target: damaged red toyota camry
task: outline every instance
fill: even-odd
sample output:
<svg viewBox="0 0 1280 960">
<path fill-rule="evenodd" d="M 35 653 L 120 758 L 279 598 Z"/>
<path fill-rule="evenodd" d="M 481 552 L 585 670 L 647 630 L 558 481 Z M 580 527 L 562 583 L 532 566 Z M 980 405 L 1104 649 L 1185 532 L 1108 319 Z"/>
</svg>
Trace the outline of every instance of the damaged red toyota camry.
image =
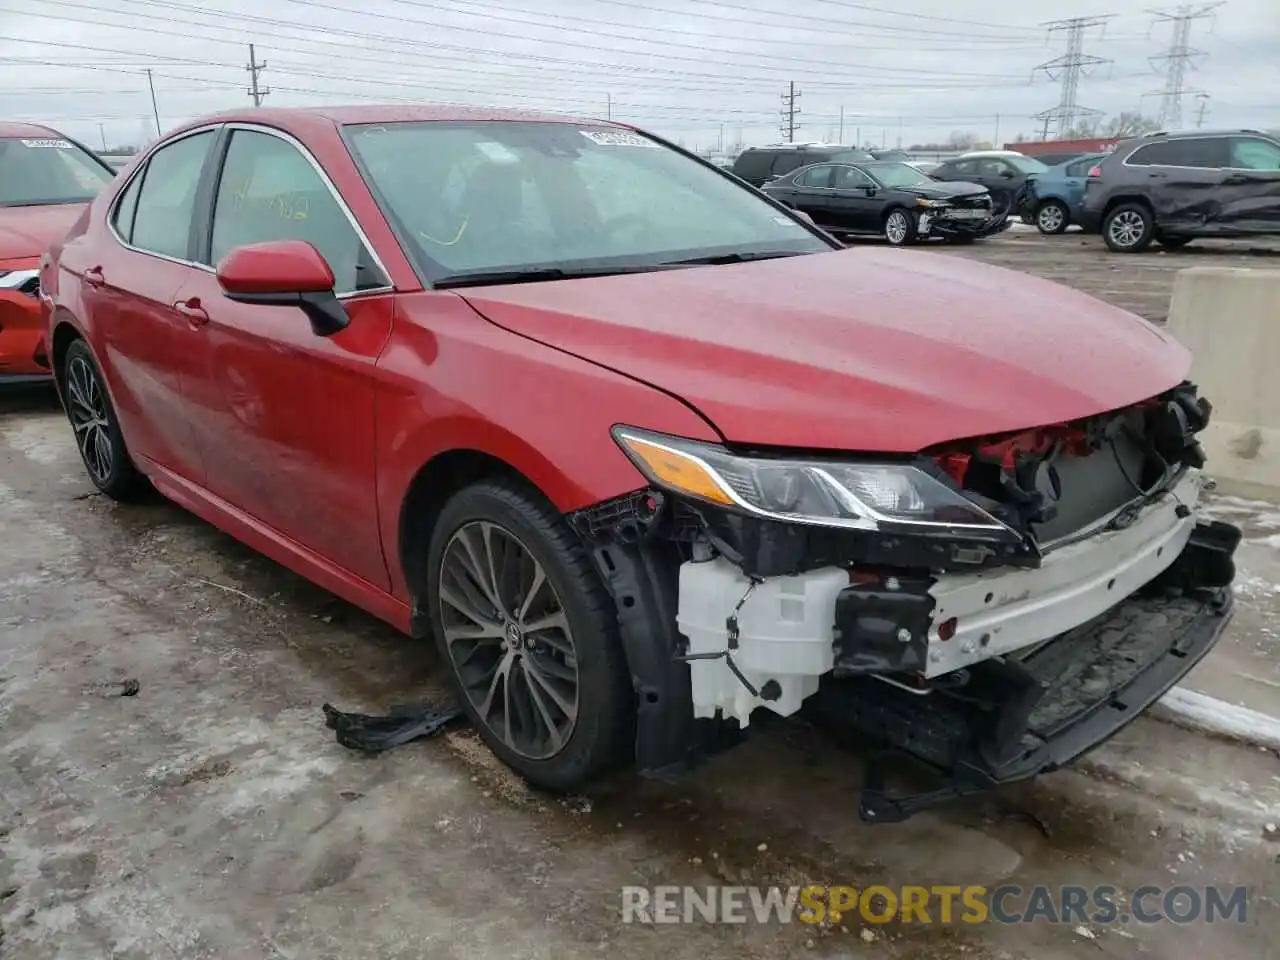
<svg viewBox="0 0 1280 960">
<path fill-rule="evenodd" d="M 935 800 L 1033 776 L 1071 761 L 1131 721 L 1211 649 L 1229 618 L 1236 528 L 1198 518 L 1208 404 L 1188 380 L 1189 353 L 1145 320 L 1055 284 L 938 253 L 843 247 L 771 199 L 666 142 L 618 123 L 411 106 L 316 109 L 261 109 L 212 117 L 169 134 L 131 165 L 44 261 L 40 286 L 57 383 L 90 477 L 106 495 L 127 499 L 145 482 L 275 560 L 417 637 L 434 637 L 467 714 L 495 753 L 535 785 L 572 789 L 622 763 L 668 775 L 735 741 L 762 711 L 788 716 L 803 708 L 872 744 L 922 760 L 940 776 L 936 792 L 890 795 L 876 760 L 860 808 L 867 819 L 896 820 Z"/>
</svg>

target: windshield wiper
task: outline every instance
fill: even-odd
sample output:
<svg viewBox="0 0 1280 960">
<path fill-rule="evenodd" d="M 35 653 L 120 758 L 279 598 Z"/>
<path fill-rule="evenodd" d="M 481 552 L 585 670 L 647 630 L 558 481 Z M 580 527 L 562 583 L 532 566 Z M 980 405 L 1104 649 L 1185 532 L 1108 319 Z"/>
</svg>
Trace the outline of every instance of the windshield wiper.
<svg viewBox="0 0 1280 960">
<path fill-rule="evenodd" d="M 433 282 L 433 289 L 443 289 L 476 286 L 538 282 L 576 278 L 595 277 L 644 272 L 659 269 L 660 265 L 630 266 L 615 266 L 575 267 L 570 268 L 550 267 L 506 270 L 465 272 L 445 276 Z"/>
<path fill-rule="evenodd" d="M 663 262 L 661 266 L 706 265 L 717 265 L 804 255 L 809 251 L 765 251 L 752 253 L 736 252 L 724 254 L 703 256 Z"/>
</svg>

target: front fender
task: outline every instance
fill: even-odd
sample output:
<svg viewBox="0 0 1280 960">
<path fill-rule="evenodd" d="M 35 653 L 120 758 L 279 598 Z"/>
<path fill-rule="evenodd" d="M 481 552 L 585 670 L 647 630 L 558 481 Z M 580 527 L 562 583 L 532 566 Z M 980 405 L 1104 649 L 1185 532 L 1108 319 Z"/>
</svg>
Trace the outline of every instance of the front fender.
<svg viewBox="0 0 1280 960">
<path fill-rule="evenodd" d="M 460 296 L 427 291 L 401 298 L 392 337 L 378 364 L 380 385 L 377 403 L 378 495 L 381 532 L 394 594 L 409 603 L 411 595 L 401 561 L 400 514 L 415 477 L 436 457 L 457 450 L 476 451 L 500 460 L 527 478 L 563 513 L 643 487 L 643 477 L 613 441 L 609 430 L 619 422 L 716 443 L 720 438 L 709 423 L 682 402 L 636 380 L 499 327 L 477 314 Z"/>
</svg>

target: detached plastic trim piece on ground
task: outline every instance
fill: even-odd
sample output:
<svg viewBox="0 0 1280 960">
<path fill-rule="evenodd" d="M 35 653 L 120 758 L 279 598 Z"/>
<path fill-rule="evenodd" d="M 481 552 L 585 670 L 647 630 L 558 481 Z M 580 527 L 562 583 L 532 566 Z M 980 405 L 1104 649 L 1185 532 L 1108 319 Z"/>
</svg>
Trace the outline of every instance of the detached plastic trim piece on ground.
<svg viewBox="0 0 1280 960">
<path fill-rule="evenodd" d="M 378 716 L 341 712 L 326 702 L 322 707 L 327 727 L 335 731 L 337 742 L 343 746 L 363 753 L 376 754 L 410 741 L 435 735 L 463 716 L 462 710 L 455 705 L 434 706 L 429 704 L 394 706 L 387 715 Z"/>
<path fill-rule="evenodd" d="M 1181 687 L 1174 687 L 1149 709 L 1154 717 L 1192 730 L 1217 735 L 1280 752 L 1280 719 Z"/>
</svg>

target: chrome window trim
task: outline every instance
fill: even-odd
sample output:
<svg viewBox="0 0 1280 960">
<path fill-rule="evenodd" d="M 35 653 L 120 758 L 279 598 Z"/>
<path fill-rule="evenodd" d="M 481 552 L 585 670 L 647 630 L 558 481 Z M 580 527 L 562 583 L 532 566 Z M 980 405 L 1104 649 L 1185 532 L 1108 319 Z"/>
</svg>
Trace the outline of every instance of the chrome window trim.
<svg viewBox="0 0 1280 960">
<path fill-rule="evenodd" d="M 123 240 L 115 228 L 114 217 L 119 204 L 133 179 L 149 166 L 153 156 L 161 150 L 188 137 L 207 132 L 216 132 L 221 129 L 242 130 L 273 136 L 291 145 L 302 154 L 322 181 L 371 257 L 374 264 L 388 280 L 388 284 L 375 288 L 334 294 L 339 301 L 367 296 L 384 294 L 396 291 L 389 272 L 374 246 L 330 178 L 306 146 L 290 134 L 268 126 L 242 121 L 213 123 L 189 130 L 156 147 L 133 172 L 113 200 L 107 216 L 108 231 L 121 246 L 131 251 L 181 265 L 192 267 L 216 275 L 216 268 L 209 264 L 171 256 L 137 247 Z M 216 212 L 218 190 L 220 185 L 220 177 L 211 198 L 210 225 Z"/>
<path fill-rule="evenodd" d="M 1122 161 L 1122 166 L 1134 169 L 1139 169 L 1156 167 L 1161 168 L 1187 170 L 1221 170 L 1226 168 L 1222 166 L 1197 166 L 1161 163 L 1155 164 L 1132 164 L 1128 161 L 1143 150 L 1161 143 L 1182 142 L 1196 140 L 1227 139 L 1224 135 L 1216 134 L 1208 134 L 1200 136 L 1189 136 L 1169 137 L 1151 141 L 1143 144 L 1128 153 Z"/>
</svg>

